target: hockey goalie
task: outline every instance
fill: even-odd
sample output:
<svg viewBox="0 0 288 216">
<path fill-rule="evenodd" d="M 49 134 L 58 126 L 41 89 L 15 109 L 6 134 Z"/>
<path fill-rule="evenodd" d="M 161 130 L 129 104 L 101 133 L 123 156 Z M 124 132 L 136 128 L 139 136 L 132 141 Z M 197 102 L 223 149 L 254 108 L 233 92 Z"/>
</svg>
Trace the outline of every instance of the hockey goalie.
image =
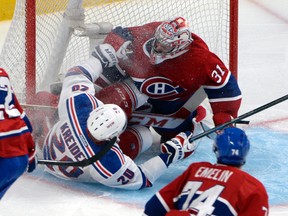
<svg viewBox="0 0 288 216">
<path fill-rule="evenodd" d="M 125 28 L 118 26 L 107 36 L 104 42 L 107 46 L 112 46 L 115 50 L 120 64 L 106 69 L 95 83 L 104 88 L 95 95 L 105 103 L 113 102 L 123 107 L 130 117 L 130 124 L 145 124 L 154 128 L 161 137 L 161 141 L 165 141 L 174 137 L 180 132 L 190 131 L 194 130 L 195 121 L 204 123 L 209 127 L 225 123 L 236 117 L 241 103 L 241 92 L 235 78 L 218 56 L 211 52 L 205 42 L 198 36 L 191 32 L 187 20 L 181 16 L 171 20 L 150 23 L 140 26 Z M 109 54 L 97 46 L 92 55 L 100 60 L 104 66 L 110 63 Z M 206 95 L 212 110 L 212 120 L 208 110 L 200 105 Z M 156 118 L 160 116 L 173 117 L 174 122 L 169 125 L 170 121 Z M 137 111 L 146 112 L 146 117 L 137 115 Z M 196 93 L 203 87 L 205 96 Z M 183 118 L 182 122 L 175 121 L 178 118 Z"/>
<path fill-rule="evenodd" d="M 81 65 L 77 66 L 81 70 L 88 71 L 95 70 L 94 62 L 97 58 L 103 66 L 99 71 L 99 77 L 94 84 L 102 88 L 95 96 L 105 104 L 112 103 L 119 105 L 126 113 L 129 120 L 128 125 L 143 125 L 153 128 L 161 137 L 161 143 L 175 137 L 178 133 L 188 131 L 196 133 L 195 126 L 200 129 L 206 126 L 210 127 L 224 123 L 236 117 L 241 103 L 241 92 L 235 78 L 218 56 L 211 52 L 203 40 L 191 31 L 185 18 L 179 17 L 171 20 L 149 23 L 145 25 L 125 28 L 118 26 L 110 32 L 101 46 L 96 46 L 90 58 Z M 141 152 L 140 135 L 132 128 L 128 127 L 127 132 L 123 134 L 120 143 L 122 151 L 135 159 Z M 209 110 L 200 104 L 207 95 L 213 116 L 209 116 Z M 200 88 L 204 89 L 205 95 L 196 95 Z M 121 145 L 122 141 L 126 143 L 127 139 L 131 144 Z M 112 59 L 115 52 L 118 59 Z M 112 64 L 115 60 L 118 64 Z"/>
</svg>

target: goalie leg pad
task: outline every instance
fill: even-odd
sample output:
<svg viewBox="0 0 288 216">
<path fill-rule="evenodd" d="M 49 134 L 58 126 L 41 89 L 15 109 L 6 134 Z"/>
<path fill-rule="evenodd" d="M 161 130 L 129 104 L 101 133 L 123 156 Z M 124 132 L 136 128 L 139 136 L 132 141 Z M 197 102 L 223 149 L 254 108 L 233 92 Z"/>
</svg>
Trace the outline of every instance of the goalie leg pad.
<svg viewBox="0 0 288 216">
<path fill-rule="evenodd" d="M 119 106 L 124 110 L 128 118 L 131 114 L 133 110 L 134 112 L 135 102 L 135 98 L 133 94 L 129 94 L 127 88 L 124 83 L 116 83 L 101 90 L 95 94 L 95 96 L 105 104 L 111 104 L 111 103 L 115 104 Z"/>
<path fill-rule="evenodd" d="M 141 126 L 131 126 L 126 129 L 125 132 L 120 135 L 119 140 L 120 138 L 119 146 L 125 155 L 129 156 L 132 159 L 134 159 L 139 155 L 144 152 L 149 148 L 151 147 L 153 141 L 153 137 L 151 132 L 147 127 Z"/>
<path fill-rule="evenodd" d="M 132 80 L 128 79 L 129 80 L 125 80 L 125 82 L 121 82 L 115 83 L 103 89 L 102 89 L 95 94 L 95 96 L 105 104 L 111 103 L 116 104 L 122 108 L 125 112 L 126 113 L 128 118 L 130 117 L 132 112 L 137 108 L 143 104 L 144 104 L 147 99 L 146 95 L 140 93 L 138 89 L 134 85 Z"/>
</svg>

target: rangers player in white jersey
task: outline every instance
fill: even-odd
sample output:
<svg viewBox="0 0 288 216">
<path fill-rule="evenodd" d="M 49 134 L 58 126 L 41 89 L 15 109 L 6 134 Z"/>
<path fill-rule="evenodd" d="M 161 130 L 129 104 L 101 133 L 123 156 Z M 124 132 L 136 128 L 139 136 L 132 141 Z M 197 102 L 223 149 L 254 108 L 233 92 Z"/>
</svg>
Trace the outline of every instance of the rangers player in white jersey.
<svg viewBox="0 0 288 216">
<path fill-rule="evenodd" d="M 111 67 L 118 63 L 114 48 L 107 44 L 102 44 L 96 47 L 95 51 L 98 57 L 93 56 L 80 65 L 72 68 L 67 72 L 65 76 L 58 106 L 59 121 L 54 125 L 47 135 L 43 148 L 43 155 L 46 160 L 67 161 L 80 161 L 90 158 L 97 153 L 114 137 L 120 138 L 120 142 L 127 139 L 125 136 L 127 121 L 126 113 L 119 106 L 112 104 L 104 104 L 94 96 L 95 94 L 94 83 L 105 67 Z M 146 187 L 150 187 L 165 171 L 169 165 L 187 157 L 193 153 L 196 147 L 195 144 L 188 141 L 192 133 L 190 132 L 184 133 L 182 132 L 174 138 L 160 145 L 161 149 L 161 153 L 140 165 L 135 164 L 133 160 L 122 152 L 118 145 L 119 139 L 105 155 L 97 161 L 85 167 L 67 166 L 55 166 L 47 165 L 46 170 L 56 176 L 65 179 L 70 179 L 88 182 L 97 182 L 107 186 L 131 190 L 137 190 Z M 153 138 L 149 129 L 143 126 L 132 126 L 132 130 L 137 134 L 141 147 L 139 151 L 142 152 L 151 146 Z M 145 96 L 141 102 L 141 96 L 138 99 L 139 106 L 145 102 Z"/>
</svg>

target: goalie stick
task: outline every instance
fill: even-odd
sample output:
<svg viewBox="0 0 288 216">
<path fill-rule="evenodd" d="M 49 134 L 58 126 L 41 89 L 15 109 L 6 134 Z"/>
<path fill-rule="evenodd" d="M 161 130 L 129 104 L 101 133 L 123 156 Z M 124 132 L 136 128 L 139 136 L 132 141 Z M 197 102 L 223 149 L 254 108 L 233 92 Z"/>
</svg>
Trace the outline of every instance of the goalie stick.
<svg viewBox="0 0 288 216">
<path fill-rule="evenodd" d="M 281 97 L 275 100 L 261 106 L 244 114 L 243 114 L 236 118 L 230 121 L 218 126 L 210 129 L 193 137 L 190 138 L 189 142 L 192 142 L 208 135 L 219 130 L 221 130 L 226 127 L 230 125 L 235 123 L 239 123 L 243 122 L 242 120 L 257 113 L 262 111 L 271 107 L 288 99 L 288 94 L 286 95 Z"/>
<path fill-rule="evenodd" d="M 114 137 L 104 146 L 102 150 L 97 153 L 93 156 L 87 159 L 85 159 L 81 161 L 62 161 L 44 160 L 38 160 L 38 164 L 50 165 L 67 166 L 73 166 L 84 167 L 94 163 L 98 160 L 100 160 L 111 148 L 115 143 L 117 139 L 117 137 Z"/>
</svg>

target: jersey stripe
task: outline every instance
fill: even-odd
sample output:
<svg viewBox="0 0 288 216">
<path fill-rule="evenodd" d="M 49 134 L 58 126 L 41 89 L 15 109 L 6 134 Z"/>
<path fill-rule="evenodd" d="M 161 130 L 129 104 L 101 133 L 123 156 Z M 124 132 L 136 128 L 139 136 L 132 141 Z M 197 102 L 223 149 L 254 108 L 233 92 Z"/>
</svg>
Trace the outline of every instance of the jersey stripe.
<svg viewBox="0 0 288 216">
<path fill-rule="evenodd" d="M 90 100 L 92 104 L 93 110 L 99 107 L 99 104 L 97 99 L 91 95 L 89 94 L 87 94 L 87 95 Z"/>
<path fill-rule="evenodd" d="M 233 97 L 227 98 L 229 97 L 224 98 L 220 98 L 210 99 L 209 100 L 210 103 L 217 102 L 225 102 L 232 101 L 236 101 L 242 98 L 242 95 L 238 95 L 240 96 Z"/>
<path fill-rule="evenodd" d="M 77 133 L 75 134 L 80 135 L 82 134 L 82 131 L 79 124 L 75 109 L 74 104 L 74 98 L 69 98 L 68 111 L 70 112 L 68 112 L 70 115 L 70 119 L 72 122 L 71 126 L 72 125 L 76 127 L 75 128 L 77 131 Z"/>
<path fill-rule="evenodd" d="M 82 148 L 85 153 L 86 157 L 89 158 L 96 154 L 94 152 L 92 149 L 89 145 L 84 146 L 83 143 L 83 138 L 86 139 L 83 137 L 82 136 L 82 132 L 76 113 L 74 103 L 74 96 L 73 98 L 69 98 L 66 105 L 67 105 L 67 112 L 69 116 L 70 122 L 71 120 L 71 125 L 74 131 L 76 137 Z M 107 178 L 110 176 L 111 176 L 108 171 L 107 173 L 105 169 L 98 160 L 97 162 L 92 164 L 92 165 L 102 177 L 106 179 Z M 91 100 L 93 106 L 97 104 L 94 100 Z M 89 97 L 88 94 L 84 94 L 90 99 L 92 99 L 92 97 Z M 82 139 L 80 137 L 81 135 Z"/>
<path fill-rule="evenodd" d="M 4 139 L 9 137 L 18 136 L 27 132 L 29 132 L 29 130 L 27 126 L 24 126 L 20 128 L 15 130 L 11 130 L 6 132 L 0 132 L 0 139 Z"/>
<path fill-rule="evenodd" d="M 112 175 L 112 173 L 103 166 L 100 161 L 96 161 L 96 164 L 95 162 L 98 171 L 99 170 L 100 170 L 100 174 L 105 178 L 111 177 Z"/>
<path fill-rule="evenodd" d="M 114 146 L 110 149 L 113 151 L 117 154 L 118 157 L 121 162 L 121 164 L 122 166 L 125 162 L 125 158 L 124 160 L 123 153 L 116 147 Z"/>
<path fill-rule="evenodd" d="M 76 137 L 81 145 L 82 148 L 85 153 L 86 157 L 89 158 L 95 155 L 95 154 L 92 147 L 88 144 L 88 140 L 86 139 L 84 135 L 78 119 L 77 111 L 75 108 L 75 101 L 76 103 L 75 97 L 73 98 L 69 98 L 68 102 L 67 103 L 67 113 L 68 113 L 71 124 L 72 127 Z M 96 161 L 96 162 L 92 164 L 92 165 L 102 177 L 106 179 L 112 176 L 114 172 L 115 171 L 111 172 L 109 166 L 105 166 L 100 162 L 102 161 Z M 114 147 L 110 150 L 112 150 L 114 154 L 116 154 L 119 159 L 116 163 L 121 163 L 122 166 L 125 162 L 125 160 L 120 150 L 115 147 Z M 99 102 L 96 98 L 89 94 L 85 94 L 86 98 L 90 100 L 92 108 L 93 109 L 97 108 L 99 106 Z M 87 145 L 84 145 L 86 141 Z M 115 164 L 113 164 L 114 168 Z"/>
</svg>

